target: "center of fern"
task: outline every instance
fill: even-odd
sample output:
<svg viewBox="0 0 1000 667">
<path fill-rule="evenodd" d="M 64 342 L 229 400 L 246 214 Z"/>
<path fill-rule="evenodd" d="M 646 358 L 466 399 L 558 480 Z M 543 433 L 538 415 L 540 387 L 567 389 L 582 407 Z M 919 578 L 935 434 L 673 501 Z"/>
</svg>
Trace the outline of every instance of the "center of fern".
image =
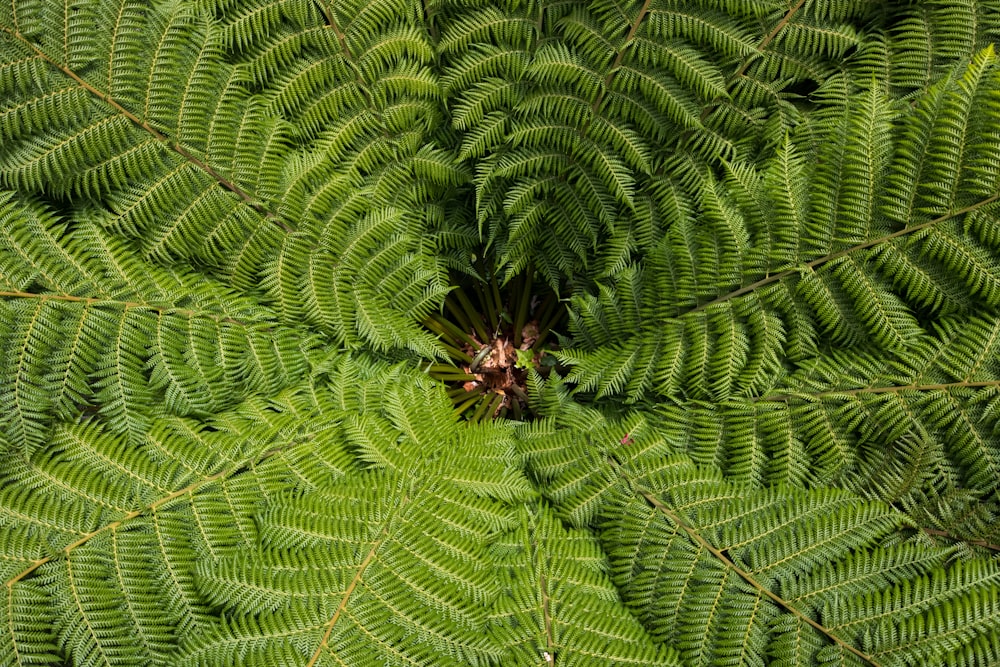
<svg viewBox="0 0 1000 667">
<path fill-rule="evenodd" d="M 448 393 L 458 413 L 468 420 L 477 422 L 496 418 L 529 419 L 532 415 L 528 386 L 533 372 L 546 377 L 557 361 L 550 352 L 558 347 L 551 334 L 566 315 L 557 296 L 545 283 L 536 283 L 530 269 L 501 286 L 493 272 L 485 272 L 489 277 L 485 279 L 467 279 L 458 281 L 446 300 L 443 312 L 433 314 L 424 320 L 424 325 L 439 337 L 448 354 L 450 364 L 428 364 L 427 373 L 449 385 Z"/>
</svg>

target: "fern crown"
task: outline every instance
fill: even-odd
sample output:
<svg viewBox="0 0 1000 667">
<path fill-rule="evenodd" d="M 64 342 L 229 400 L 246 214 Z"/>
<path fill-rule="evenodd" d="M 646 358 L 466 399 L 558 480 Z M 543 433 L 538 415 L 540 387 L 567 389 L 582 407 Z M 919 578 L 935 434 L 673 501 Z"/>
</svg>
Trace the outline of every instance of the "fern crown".
<svg viewBox="0 0 1000 667">
<path fill-rule="evenodd" d="M 907 665 L 990 666 L 1000 661 L 1000 66 L 1000 4 L 993 0 L 887 2 L 860 0 L 660 0 L 567 2 L 450 0 L 0 0 L 0 580 L 0 666 L 456 665 Z M 464 419 L 451 403 L 485 367 L 491 327 L 510 329 L 525 390 L 515 400 L 534 421 Z M 551 334 L 544 370 L 525 340 Z M 459 285 L 475 290 L 488 316 L 461 301 Z"/>
</svg>

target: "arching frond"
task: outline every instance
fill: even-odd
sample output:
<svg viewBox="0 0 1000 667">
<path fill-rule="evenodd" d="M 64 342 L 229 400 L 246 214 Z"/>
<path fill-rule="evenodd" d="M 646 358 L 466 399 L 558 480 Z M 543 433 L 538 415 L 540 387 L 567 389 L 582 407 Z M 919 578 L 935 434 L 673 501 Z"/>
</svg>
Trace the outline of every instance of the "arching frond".
<svg viewBox="0 0 1000 667">
<path fill-rule="evenodd" d="M 1000 131 L 1000 4 L 995 0 L 872 2 L 861 0 L 502 0 L 5 0 L 0 10 L 0 667 L 317 665 L 751 665 L 988 666 L 1000 661 Z"/>
<path fill-rule="evenodd" d="M 695 468 L 685 456 L 663 456 L 653 434 L 642 424 L 606 423 L 585 441 L 568 446 L 572 453 L 534 444 L 528 449 L 558 511 L 574 524 L 595 523 L 611 567 L 612 577 L 631 609 L 656 638 L 677 646 L 683 659 L 702 664 L 736 660 L 751 664 L 815 664 L 834 659 L 855 665 L 937 663 L 974 664 L 959 645 L 994 641 L 990 626 L 938 620 L 963 608 L 973 615 L 995 615 L 997 571 L 994 561 L 979 560 L 947 565 L 953 551 L 920 546 L 913 540 L 898 539 L 907 532 L 907 519 L 884 505 L 864 501 L 845 491 L 804 491 L 781 486 L 757 490 L 723 481 L 717 474 Z M 892 620 L 872 608 L 894 599 Z M 815 515 L 828 517 L 820 528 Z M 624 430 L 628 437 L 610 439 Z M 934 626 L 934 635 L 921 631 Z"/>
</svg>

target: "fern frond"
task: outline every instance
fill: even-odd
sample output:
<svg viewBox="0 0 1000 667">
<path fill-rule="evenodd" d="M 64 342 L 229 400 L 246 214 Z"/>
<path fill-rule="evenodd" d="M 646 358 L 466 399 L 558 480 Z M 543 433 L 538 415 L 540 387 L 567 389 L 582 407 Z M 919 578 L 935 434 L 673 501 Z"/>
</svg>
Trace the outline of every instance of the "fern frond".
<svg viewBox="0 0 1000 667">
<path fill-rule="evenodd" d="M 229 414 L 221 413 L 210 431 L 194 421 L 173 418 L 156 420 L 140 447 L 92 423 L 57 433 L 49 450 L 38 453 L 6 472 L 23 480 L 31 496 L 7 492 L 0 513 L 19 527 L 33 526 L 32 532 L 12 531 L 22 539 L 5 545 L 5 554 L 22 554 L 20 572 L 8 570 L 8 589 L 28 577 L 45 585 L 41 590 L 51 604 L 60 599 L 60 645 L 77 655 L 124 652 L 135 662 L 148 662 L 176 645 L 179 636 L 208 620 L 208 608 L 195 594 L 192 561 L 197 553 L 213 559 L 246 548 L 258 533 L 250 514 L 261 499 L 269 497 L 289 478 L 326 485 L 353 468 L 327 411 L 331 408 L 329 393 L 289 393 L 280 407 L 249 404 Z M 36 634 L 45 627 L 45 618 L 34 621 Z M 50 489 L 54 478 L 62 483 Z"/>
<path fill-rule="evenodd" d="M 536 512 L 521 510 L 521 529 L 493 545 L 503 572 L 500 582 L 502 590 L 492 613 L 491 630 L 508 652 L 504 659 L 516 664 L 586 663 L 597 658 L 610 665 L 678 665 L 677 655 L 655 645 L 634 618 L 617 605 L 617 595 L 607 577 L 603 556 L 597 543 L 581 531 L 566 530 L 544 505 Z M 587 591 L 583 597 L 575 591 Z"/>
<path fill-rule="evenodd" d="M 848 125 L 838 125 L 849 136 L 855 131 L 857 139 L 829 143 L 811 189 L 790 171 L 800 159 L 786 141 L 761 177 L 745 166 L 731 168 L 730 183 L 735 184 L 736 202 L 718 198 L 715 187 L 702 190 L 699 213 L 710 222 L 697 227 L 687 220 L 676 221 L 658 250 L 663 258 L 650 273 L 670 281 L 660 288 L 650 287 L 642 308 L 660 307 L 668 324 L 649 324 L 649 330 L 665 326 L 689 331 L 687 354 L 709 355 L 716 344 L 722 356 L 734 340 L 733 329 L 746 325 L 722 314 L 725 302 L 747 300 L 733 312 L 753 312 L 762 306 L 782 321 L 771 340 L 755 338 L 762 348 L 754 358 L 778 359 L 782 348 L 814 349 L 816 342 L 797 338 L 797 331 L 811 337 L 822 331 L 840 345 L 867 337 L 888 349 L 904 346 L 921 334 L 908 302 L 954 308 L 956 302 L 944 300 L 945 293 L 972 294 L 980 302 L 993 305 L 992 252 L 961 239 L 958 220 L 992 204 L 995 196 L 971 174 L 963 177 L 962 190 L 982 188 L 982 198 L 967 206 L 956 201 L 920 214 L 910 206 L 905 229 L 892 232 L 882 206 L 895 205 L 895 194 L 879 195 L 882 179 L 899 182 L 910 176 L 893 175 L 893 170 L 916 159 L 933 162 L 936 154 L 928 144 L 917 150 L 903 138 L 903 146 L 893 159 L 887 153 L 888 111 L 872 92 Z M 733 379 L 741 376 L 743 363 L 737 355 L 729 368 L 700 364 L 704 371 L 691 377 L 700 394 L 723 398 L 736 389 Z M 968 68 L 971 83 L 954 82 L 941 84 L 950 90 L 993 90 L 981 81 L 981 73 L 993 56 L 986 52 Z M 766 265 L 766 276 L 715 298 L 692 281 L 695 274 L 708 286 L 745 281 L 739 275 L 752 275 Z M 612 340 L 582 316 L 576 320 L 576 334 L 591 345 L 603 345 Z M 701 314 L 716 313 L 721 327 L 706 339 Z M 806 305 L 811 327 L 790 326 L 794 310 Z M 913 174 L 918 187 L 936 191 L 941 178 Z M 964 122 L 975 122 L 979 112 L 963 103 L 957 112 Z M 787 280 L 792 295 L 773 284 Z M 990 174 L 989 169 L 976 169 L 976 174 Z M 906 290 L 897 295 L 897 284 Z M 671 295 L 665 303 L 660 294 Z M 665 367 L 657 375 L 670 373 Z"/>
<path fill-rule="evenodd" d="M 374 475 L 367 480 L 357 479 L 315 494 L 275 503 L 263 520 L 260 534 L 265 543 L 288 545 L 305 551 L 297 571 L 288 572 L 284 550 L 265 551 L 262 559 L 233 558 L 201 571 L 199 579 L 208 597 L 232 607 L 237 623 L 249 623 L 255 639 L 246 659 L 255 660 L 285 655 L 289 642 L 268 630 L 294 620 L 292 651 L 308 664 L 326 664 L 338 656 L 374 651 L 393 663 L 408 655 L 423 655 L 452 664 L 478 664 L 494 651 L 481 633 L 486 621 L 482 603 L 495 595 L 483 549 L 492 526 L 482 523 L 489 510 L 440 485 L 422 489 L 401 476 Z M 185 664 L 226 664 L 231 644 L 249 636 L 235 627 L 218 626 L 212 633 L 188 641 Z M 365 510 L 345 522 L 348 507 L 356 507 L 360 492 Z M 434 561 L 437 578 L 429 583 L 421 568 Z M 257 591 L 254 596 L 233 598 L 232 591 L 246 586 Z M 281 592 L 290 585 L 305 592 L 291 597 Z M 425 528 L 435 526 L 433 538 Z"/>
<path fill-rule="evenodd" d="M 717 665 L 988 665 L 1000 660 L 1000 355 L 1000 153 L 997 0 L 873 3 L 860 0 L 593 0 L 587 3 L 466 0 L 11 0 L 0 5 L 0 617 L 0 666 L 43 665 Z M 443 387 L 438 375 L 503 385 L 464 422 L 448 399 L 475 400 L 486 385 Z M 445 300 L 457 279 L 481 288 L 483 313 Z M 527 424 L 484 418 L 510 390 Z M 470 366 L 440 373 L 445 354 Z M 497 347 L 507 366 L 479 366 Z M 553 294 L 533 299 L 537 277 Z M 555 331 L 568 306 L 569 331 Z"/>
<path fill-rule="evenodd" d="M 779 486 L 757 492 L 725 482 L 709 471 L 698 473 L 685 457 L 648 457 L 650 450 L 609 439 L 602 428 L 586 443 L 577 443 L 565 466 L 538 470 L 549 480 L 550 496 L 560 512 L 575 523 L 595 519 L 619 591 L 653 636 L 677 646 L 683 658 L 709 663 L 737 659 L 762 664 L 771 658 L 801 665 L 835 658 L 853 665 L 934 661 L 954 654 L 953 634 L 960 642 L 990 639 L 994 621 L 978 626 L 944 622 L 938 639 L 915 642 L 894 630 L 894 622 L 877 613 L 869 614 L 874 599 L 892 605 L 913 629 L 960 608 L 991 618 L 995 614 L 997 575 L 995 564 L 984 560 L 946 567 L 948 549 L 932 554 L 905 543 L 883 548 L 882 543 L 894 532 L 905 530 L 906 518 L 883 505 L 866 502 L 847 492 L 801 491 Z M 868 564 L 860 581 L 853 562 L 863 555 Z M 811 518 L 818 512 L 831 519 L 823 529 Z M 858 623 L 842 622 L 829 613 L 834 608 Z"/>
</svg>

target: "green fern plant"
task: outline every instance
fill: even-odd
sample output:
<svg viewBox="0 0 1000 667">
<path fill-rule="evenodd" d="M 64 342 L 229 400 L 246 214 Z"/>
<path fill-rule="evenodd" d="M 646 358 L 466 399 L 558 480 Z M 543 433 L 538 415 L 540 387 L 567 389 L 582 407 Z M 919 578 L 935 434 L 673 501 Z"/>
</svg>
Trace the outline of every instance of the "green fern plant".
<svg viewBox="0 0 1000 667">
<path fill-rule="evenodd" d="M 555 293 L 536 285 L 532 271 L 517 276 L 501 290 L 495 272 L 485 271 L 491 278 L 474 280 L 470 285 L 457 285 L 445 300 L 444 312 L 431 314 L 424 322 L 425 327 L 439 335 L 449 358 L 449 364 L 429 363 L 425 369 L 429 375 L 451 385 L 448 393 L 458 412 L 472 421 L 499 418 L 525 419 L 531 416 L 527 385 L 532 370 L 548 376 L 555 364 L 551 339 L 559 335 L 557 330 L 566 316 Z"/>
<path fill-rule="evenodd" d="M 891 3 L 855 0 L 564 2 L 452 0 L 10 0 L 0 3 L 0 641 L 0 665 L 826 665 L 995 665 L 1000 659 L 1000 66 L 1000 4 L 993 1 Z M 507 416 L 491 393 L 458 386 L 499 328 L 520 349 L 532 317 L 544 333 L 565 315 L 549 374 L 525 358 Z"/>
</svg>

